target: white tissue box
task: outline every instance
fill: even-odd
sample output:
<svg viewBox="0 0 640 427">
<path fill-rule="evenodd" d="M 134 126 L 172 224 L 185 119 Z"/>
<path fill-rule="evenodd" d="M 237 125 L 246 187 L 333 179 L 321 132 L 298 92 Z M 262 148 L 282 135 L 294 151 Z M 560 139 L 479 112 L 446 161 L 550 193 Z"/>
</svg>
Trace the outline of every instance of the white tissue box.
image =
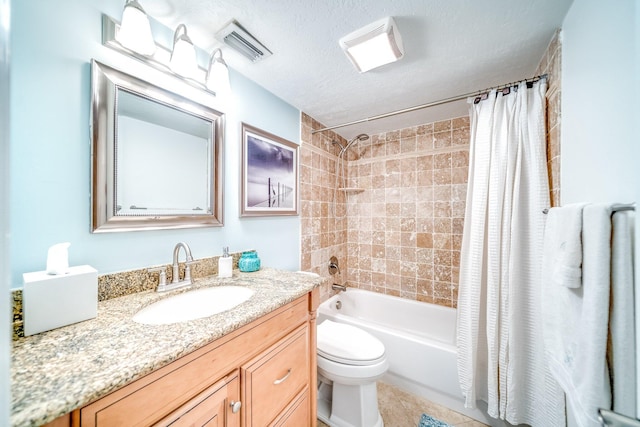
<svg viewBox="0 0 640 427">
<path fill-rule="evenodd" d="M 25 336 L 31 335 L 97 317 L 98 290 L 97 281 L 97 270 L 90 266 L 84 265 L 69 268 L 69 273 L 61 275 L 49 275 L 44 271 L 27 273 L 23 273 L 23 302 L 24 332 Z"/>
</svg>

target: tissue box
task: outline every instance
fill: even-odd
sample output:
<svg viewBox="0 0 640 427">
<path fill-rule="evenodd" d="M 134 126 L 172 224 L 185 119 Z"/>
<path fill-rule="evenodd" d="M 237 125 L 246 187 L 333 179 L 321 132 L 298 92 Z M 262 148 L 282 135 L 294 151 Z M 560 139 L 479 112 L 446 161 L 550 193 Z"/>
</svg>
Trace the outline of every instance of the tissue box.
<svg viewBox="0 0 640 427">
<path fill-rule="evenodd" d="M 53 329 L 96 317 L 98 297 L 97 270 L 90 266 L 84 265 L 69 268 L 69 273 L 61 275 L 49 275 L 45 271 L 28 273 L 23 273 L 23 299 L 24 335 L 26 336 Z"/>
</svg>

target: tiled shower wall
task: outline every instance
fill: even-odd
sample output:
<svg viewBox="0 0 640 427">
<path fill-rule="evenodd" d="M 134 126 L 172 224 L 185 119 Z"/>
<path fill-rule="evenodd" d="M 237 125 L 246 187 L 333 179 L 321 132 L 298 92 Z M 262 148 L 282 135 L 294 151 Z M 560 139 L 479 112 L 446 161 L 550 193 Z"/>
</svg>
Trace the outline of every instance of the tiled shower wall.
<svg viewBox="0 0 640 427">
<path fill-rule="evenodd" d="M 557 31 L 551 41 L 536 70 L 536 75 L 548 74 L 548 86 L 546 95 L 547 103 L 547 161 L 551 193 L 551 206 L 560 206 L 560 150 L 561 100 L 561 31 Z"/>
<path fill-rule="evenodd" d="M 361 143 L 354 147 L 359 159 L 349 162 L 350 186 L 365 190 L 361 193 L 347 196 L 348 218 L 347 246 L 348 281 L 351 286 L 415 300 L 426 301 L 448 306 L 456 306 L 458 274 L 468 169 L 469 118 L 463 117 L 375 135 L 367 143 Z"/>
<path fill-rule="evenodd" d="M 345 197 L 343 192 L 334 192 L 336 185 L 336 164 L 339 146 L 332 141 L 336 141 L 345 146 L 346 140 L 331 131 L 313 134 L 311 130 L 325 127 L 302 112 L 301 125 L 300 175 L 301 229 L 301 268 L 305 271 L 311 271 L 328 278 L 327 283 L 319 289 L 322 302 L 331 295 L 331 283 L 345 284 L 346 280 L 346 265 L 347 219 L 345 213 Z M 341 271 L 332 278 L 328 272 L 329 261 L 332 256 L 337 257 Z"/>
<path fill-rule="evenodd" d="M 302 269 L 329 277 L 327 266 L 332 254 L 338 258 L 342 273 L 331 278 L 332 282 L 408 298 L 454 307 L 457 300 L 457 287 L 468 163 L 469 123 L 468 116 L 376 135 L 353 146 L 346 166 L 347 186 L 353 191 L 335 191 L 338 147 L 331 141 L 347 142 L 333 132 L 310 133 L 323 126 L 303 113 L 301 155 Z M 331 293 L 329 286 L 321 292 L 321 299 L 326 299 Z"/>
<path fill-rule="evenodd" d="M 320 293 L 323 301 L 332 293 L 329 286 L 333 282 L 417 300 L 455 307 L 457 303 L 460 252 L 464 215 L 468 166 L 469 121 L 467 116 L 375 135 L 353 146 L 347 168 L 349 192 L 339 191 L 335 194 L 336 216 L 333 211 L 336 163 L 339 149 L 332 141 L 337 141 L 344 145 L 345 140 L 331 131 L 312 134 L 312 130 L 324 126 L 303 113 L 301 147 L 302 269 L 329 277 L 327 267 L 332 254 L 338 258 L 342 273 L 330 279 Z M 552 206 L 560 205 L 560 79 L 561 39 L 558 31 L 542 58 L 536 74 L 548 73 L 547 110 L 547 148 Z"/>
</svg>

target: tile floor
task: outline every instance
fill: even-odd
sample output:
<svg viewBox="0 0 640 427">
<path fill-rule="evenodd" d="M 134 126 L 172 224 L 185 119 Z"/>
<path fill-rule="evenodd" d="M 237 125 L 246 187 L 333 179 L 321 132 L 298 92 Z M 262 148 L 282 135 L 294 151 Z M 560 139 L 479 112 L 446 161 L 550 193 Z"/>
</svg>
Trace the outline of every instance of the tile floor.
<svg viewBox="0 0 640 427">
<path fill-rule="evenodd" d="M 385 427 L 416 427 L 423 412 L 435 418 L 443 421 L 455 427 L 485 427 L 486 425 L 454 411 L 442 406 L 408 393 L 395 387 L 378 381 L 378 395 L 379 407 L 384 423 Z M 318 427 L 327 427 L 327 425 L 318 420 Z"/>
</svg>

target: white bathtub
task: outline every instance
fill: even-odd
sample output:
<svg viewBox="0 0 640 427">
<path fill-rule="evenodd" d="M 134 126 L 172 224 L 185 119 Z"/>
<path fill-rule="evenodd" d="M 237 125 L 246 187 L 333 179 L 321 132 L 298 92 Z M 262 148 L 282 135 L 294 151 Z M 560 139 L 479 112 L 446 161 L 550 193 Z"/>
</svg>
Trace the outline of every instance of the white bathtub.
<svg viewBox="0 0 640 427">
<path fill-rule="evenodd" d="M 335 321 L 354 325 L 366 330 L 378 338 L 384 344 L 390 365 L 389 370 L 382 381 L 391 384 L 485 423 L 495 425 L 496 421 L 491 418 L 481 409 L 466 409 L 458 383 L 455 340 L 456 328 L 456 309 L 351 288 L 334 296 L 320 305 L 318 312 L 318 324 L 328 318 Z M 339 300 L 340 308 L 336 308 Z"/>
</svg>

